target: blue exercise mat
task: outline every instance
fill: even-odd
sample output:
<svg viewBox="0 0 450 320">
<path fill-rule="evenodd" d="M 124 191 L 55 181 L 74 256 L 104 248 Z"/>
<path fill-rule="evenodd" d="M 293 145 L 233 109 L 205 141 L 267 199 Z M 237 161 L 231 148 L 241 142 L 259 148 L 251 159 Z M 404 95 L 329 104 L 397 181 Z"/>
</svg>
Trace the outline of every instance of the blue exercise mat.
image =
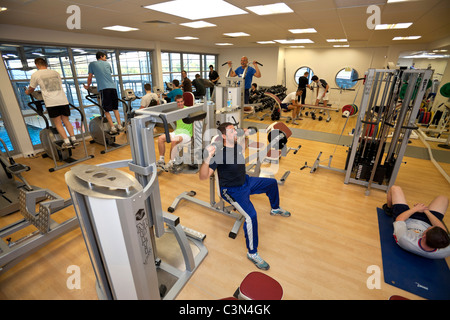
<svg viewBox="0 0 450 320">
<path fill-rule="evenodd" d="M 450 300 L 450 271 L 445 259 L 434 260 L 421 257 L 404 250 L 397 245 L 393 237 L 393 222 L 392 218 L 386 215 L 383 209 L 377 208 L 378 221 L 381 245 L 384 279 L 386 283 L 427 299 L 436 300 Z"/>
</svg>

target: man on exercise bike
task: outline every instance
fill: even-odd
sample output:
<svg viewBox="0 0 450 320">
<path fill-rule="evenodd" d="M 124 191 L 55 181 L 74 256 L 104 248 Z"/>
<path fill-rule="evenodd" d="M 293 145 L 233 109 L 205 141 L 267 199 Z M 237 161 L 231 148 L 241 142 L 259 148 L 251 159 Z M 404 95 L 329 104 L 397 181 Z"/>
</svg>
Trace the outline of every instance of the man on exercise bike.
<svg viewBox="0 0 450 320">
<path fill-rule="evenodd" d="M 57 131 L 63 140 L 64 141 L 61 146 L 63 148 L 71 148 L 80 144 L 76 139 L 72 125 L 69 119 L 71 113 L 68 100 L 63 90 L 61 77 L 58 72 L 48 69 L 48 65 L 46 60 L 42 58 L 35 58 L 35 64 L 38 70 L 32 74 L 30 81 L 30 86 L 24 91 L 27 95 L 31 94 L 37 86 L 39 86 L 49 115 L 53 122 Z M 69 138 L 64 128 L 63 123 L 69 134 Z"/>
<path fill-rule="evenodd" d="M 218 173 L 221 196 L 228 202 L 234 206 L 238 206 L 245 219 L 244 230 L 248 251 L 247 256 L 257 267 L 264 270 L 268 270 L 270 266 L 259 255 L 257 250 L 258 244 L 258 232 L 257 213 L 253 205 L 250 200 L 250 195 L 257 194 L 266 193 L 269 199 L 271 207 L 270 214 L 286 217 L 290 217 L 290 213 L 279 206 L 279 193 L 277 179 L 269 178 L 251 177 L 246 174 L 245 157 L 245 151 L 243 147 L 237 143 L 237 132 L 233 124 L 226 122 L 218 126 L 223 139 L 223 147 L 219 148 L 213 145 L 207 147 L 208 154 L 203 163 L 200 169 L 200 180 L 204 180 L 210 177 L 217 168 Z M 248 130 L 244 128 L 244 133 L 248 136 Z"/>
</svg>

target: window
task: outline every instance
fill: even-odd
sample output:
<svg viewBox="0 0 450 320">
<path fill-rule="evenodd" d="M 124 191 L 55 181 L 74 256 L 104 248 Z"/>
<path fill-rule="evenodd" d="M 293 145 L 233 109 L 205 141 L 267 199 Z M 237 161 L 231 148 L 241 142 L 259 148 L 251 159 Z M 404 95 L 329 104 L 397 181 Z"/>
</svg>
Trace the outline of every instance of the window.
<svg viewBox="0 0 450 320">
<path fill-rule="evenodd" d="M 304 76 L 304 73 L 307 72 L 309 73 L 308 78 L 308 84 L 312 83 L 311 82 L 311 79 L 314 74 L 313 70 L 306 66 L 305 66 L 298 68 L 294 75 L 294 80 L 297 85 L 298 85 L 299 78 L 302 76 Z"/>
<path fill-rule="evenodd" d="M 358 77 L 358 73 L 355 69 L 347 67 L 340 70 L 336 75 L 335 80 L 338 87 L 342 89 L 349 89 L 354 87 L 357 83 L 357 81 L 353 81 L 359 78 Z"/>
<path fill-rule="evenodd" d="M 161 54 L 163 78 L 164 83 L 171 82 L 175 79 L 179 80 L 181 83 L 181 71 L 184 70 L 187 72 L 187 76 L 191 81 L 195 79 L 195 74 L 200 74 L 203 78 L 208 79 L 209 71 L 209 65 L 216 67 L 217 55 L 212 55 L 200 54 L 184 53 L 162 52 Z M 166 83 L 165 85 L 165 90 L 167 90 Z"/>
<path fill-rule="evenodd" d="M 37 70 L 33 59 L 41 57 L 47 60 L 48 68 L 54 70 L 59 73 L 62 79 L 63 88 L 70 103 L 74 101 L 74 81 L 70 64 L 70 60 L 67 48 L 63 48 L 26 45 L 27 46 L 9 45 L 5 45 L 1 47 L 3 59 L 17 97 L 21 111 L 25 121 L 31 141 L 35 145 L 41 144 L 39 136 L 40 130 L 45 127 L 45 122 L 43 118 L 37 117 L 35 112 L 27 104 L 31 102 L 31 98 L 25 94 L 25 89 L 29 86 L 31 75 Z"/>
<path fill-rule="evenodd" d="M 135 92 L 136 96 L 141 97 L 146 94 L 144 87 L 146 83 L 152 85 L 151 62 L 151 53 L 144 51 L 120 51 L 119 55 L 119 59 L 122 77 L 123 89 L 131 89 Z M 140 108 L 140 100 L 137 99 L 132 102 L 132 108 Z"/>
<path fill-rule="evenodd" d="M 27 106 L 32 99 L 25 95 L 25 88 L 29 86 L 30 78 L 36 70 L 34 63 L 35 57 L 41 57 L 47 60 L 50 69 L 57 71 L 61 76 L 63 87 L 69 102 L 83 111 L 85 115 L 86 123 L 85 127 L 79 123 L 81 116 L 78 111 L 72 109 L 70 120 L 74 127 L 76 133 L 80 133 L 81 128 L 88 127 L 87 123 L 94 117 L 100 115 L 99 107 L 86 100 L 87 92 L 83 85 L 87 83 L 89 63 L 96 61 L 96 52 L 101 51 L 107 53 L 107 61 L 111 64 L 113 78 L 120 98 L 123 89 L 132 88 L 138 97 L 146 93 L 143 87 L 146 82 L 152 84 L 151 52 L 146 51 L 87 48 L 73 48 L 45 46 L 2 44 L 0 48 L 2 56 L 29 132 L 30 138 L 34 146 L 40 145 L 39 133 L 41 129 L 45 127 L 45 121 Z M 137 100 L 133 102 L 133 107 L 139 106 L 141 102 Z M 119 102 L 119 112 L 123 114 L 123 110 Z M 97 80 L 93 77 L 93 86 Z M 0 135 L 2 130 L 0 117 Z"/>
<path fill-rule="evenodd" d="M 211 64 L 214 68 L 215 71 L 216 69 L 216 56 L 214 55 L 204 55 L 202 61 L 202 78 L 207 79 L 209 79 L 209 67 Z"/>
<path fill-rule="evenodd" d="M 2 117 L 1 110 L 0 111 L 0 138 L 3 142 L 2 144 L 1 141 L 0 144 L 0 149 L 3 153 L 4 152 L 6 151 L 5 146 L 7 146 L 6 147 L 10 153 L 14 150 L 14 148 L 13 144 L 5 127 L 5 124 Z M 3 144 L 4 143 L 5 144 L 4 146 Z"/>
</svg>

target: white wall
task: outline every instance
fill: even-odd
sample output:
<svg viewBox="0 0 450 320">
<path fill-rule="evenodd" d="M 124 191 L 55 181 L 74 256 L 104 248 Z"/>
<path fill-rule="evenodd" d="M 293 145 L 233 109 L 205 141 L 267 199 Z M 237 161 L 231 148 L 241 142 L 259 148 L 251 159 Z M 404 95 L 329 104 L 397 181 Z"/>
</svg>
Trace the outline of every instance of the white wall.
<svg viewBox="0 0 450 320">
<path fill-rule="evenodd" d="M 309 67 L 321 78 L 326 80 L 332 88 L 337 86 L 334 80 L 338 71 L 348 66 L 356 69 L 361 77 L 363 77 L 368 68 L 385 68 L 387 64 L 387 53 L 388 49 L 386 47 L 376 48 L 343 48 L 321 49 L 279 49 L 275 47 L 262 47 L 260 48 L 228 48 L 220 50 L 219 61 L 219 65 L 229 60 L 233 61 L 233 69 L 237 68 L 240 62 L 240 58 L 245 54 L 250 60 L 255 60 L 259 61 L 264 65 L 260 68 L 262 75 L 261 79 L 254 78 L 253 81 L 259 85 L 270 86 L 280 84 L 284 84 L 287 88 L 287 92 L 296 91 L 297 85 L 294 80 L 294 75 L 298 68 L 305 66 Z M 330 98 L 331 103 L 338 104 L 338 100 L 341 99 L 340 106 L 353 102 L 356 92 L 352 91 L 345 92 L 339 97 L 339 90 L 332 90 Z M 226 66 L 219 66 L 218 70 L 220 77 L 225 77 L 228 67 Z M 307 96 L 307 102 L 312 93 L 308 91 Z"/>
<path fill-rule="evenodd" d="M 294 80 L 295 73 L 301 66 L 306 66 L 312 69 L 315 75 L 322 79 L 325 79 L 332 89 L 338 87 L 335 81 L 336 74 L 342 69 L 346 67 L 354 68 L 358 72 L 359 77 L 363 77 L 365 72 L 370 68 L 385 68 L 387 63 L 385 58 L 387 50 L 386 46 L 379 48 L 341 48 L 319 49 L 286 49 L 286 67 L 287 87 L 289 92 L 293 91 L 297 88 L 297 84 Z M 347 91 L 340 93 L 340 90 L 330 90 L 330 102 L 335 106 L 342 106 L 353 102 L 357 91 Z M 309 101 L 313 91 L 307 91 L 307 102 Z M 362 85 L 362 81 L 358 81 L 358 86 Z M 357 98 L 356 105 L 360 104 Z M 361 97 L 361 91 L 359 97 Z"/>
</svg>

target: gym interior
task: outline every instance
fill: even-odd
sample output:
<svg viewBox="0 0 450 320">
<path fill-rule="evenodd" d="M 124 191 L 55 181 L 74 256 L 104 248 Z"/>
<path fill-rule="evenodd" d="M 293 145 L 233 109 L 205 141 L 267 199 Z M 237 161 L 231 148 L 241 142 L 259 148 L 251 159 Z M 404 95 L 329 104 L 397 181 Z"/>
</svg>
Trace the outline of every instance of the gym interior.
<svg viewBox="0 0 450 320">
<path fill-rule="evenodd" d="M 401 187 L 411 208 L 417 203 L 429 204 L 438 194 L 450 197 L 450 143 L 449 132 L 450 106 L 450 2 L 445 0 L 335 0 L 285 1 L 279 6 L 268 0 L 187 1 L 135 0 L 107 1 L 7 1 L 0 1 L 0 121 L 2 188 L 0 267 L 0 300 L 82 300 L 115 299 L 216 300 L 231 298 L 301 300 L 330 300 L 449 299 L 449 258 L 429 261 L 397 247 L 393 237 L 383 238 L 379 213 L 393 184 Z M 198 171 L 204 151 L 211 141 L 205 138 L 206 127 L 214 130 L 219 122 L 230 122 L 243 129 L 253 128 L 246 141 L 246 155 L 269 151 L 258 158 L 258 174 L 278 179 L 280 206 L 291 213 L 291 217 L 272 216 L 266 194 L 251 195 L 251 201 L 258 215 L 259 253 L 270 265 L 270 270 L 260 270 L 247 257 L 246 240 L 239 209 L 222 200 L 213 179 L 200 180 Z M 41 135 L 51 124 L 45 107 L 39 115 L 39 97 L 24 94 L 40 56 L 58 73 L 71 108 L 70 120 L 80 145 L 64 150 L 55 132 Z M 104 123 L 98 93 L 86 90 L 90 66 L 99 51 L 106 53 L 119 99 L 119 108 L 125 131 L 113 136 L 101 128 L 94 134 L 94 118 Z M 166 136 L 175 129 L 170 124 L 185 118 L 200 125 L 200 145 L 182 152 L 200 158 L 199 166 L 175 172 L 156 167 L 159 136 Z M 180 80 L 183 69 L 191 81 L 198 73 L 205 81 L 206 95 L 192 100 L 192 112 L 176 111 L 170 101 L 138 111 L 147 82 L 160 97 L 172 89 L 172 80 Z M 299 79 L 308 71 L 308 85 L 314 86 L 313 75 L 328 82 L 328 105 L 315 106 L 318 88 L 306 88 L 306 100 L 295 120 L 281 106 L 286 95 L 297 90 Z M 230 76 L 230 61 L 234 71 L 245 55 L 251 68 L 258 68 L 262 75 L 251 80 L 259 86 L 247 104 L 244 100 L 244 82 Z M 96 176 L 111 175 L 89 191 L 90 173 Z M 220 77 L 215 87 L 208 82 L 210 64 Z M 281 128 L 283 144 L 269 137 L 274 128 Z M 391 248 L 406 253 L 405 261 L 388 255 Z M 420 281 L 411 270 L 417 265 L 423 266 Z M 6 200 L 11 184 L 17 194 Z M 448 209 L 442 223 L 450 225 Z M 261 292 L 252 297 L 252 284 Z M 264 147 L 251 149 L 251 141 Z M 170 148 L 166 147 L 165 158 L 170 159 Z M 260 277 L 250 284 L 249 275 Z M 102 221 L 101 212 L 111 214 Z M 396 270 L 398 263 L 408 271 Z M 370 152 L 369 162 L 361 161 Z"/>
</svg>

